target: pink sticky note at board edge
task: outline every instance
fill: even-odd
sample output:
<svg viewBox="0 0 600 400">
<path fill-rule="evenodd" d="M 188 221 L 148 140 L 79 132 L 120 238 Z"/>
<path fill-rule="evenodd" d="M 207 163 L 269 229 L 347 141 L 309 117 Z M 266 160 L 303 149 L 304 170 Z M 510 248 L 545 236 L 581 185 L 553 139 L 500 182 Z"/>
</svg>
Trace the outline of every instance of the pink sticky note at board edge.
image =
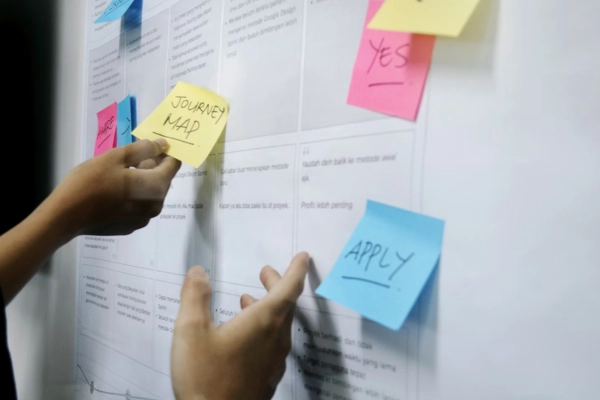
<svg viewBox="0 0 600 400">
<path fill-rule="evenodd" d="M 414 121 L 417 116 L 422 98 L 425 84 L 431 62 L 435 40 L 435 36 L 375 30 L 367 29 L 368 23 L 376 14 L 383 3 L 381 0 L 370 0 L 357 57 L 355 63 L 347 103 L 351 105 Z M 374 53 L 369 41 L 378 43 L 383 37 L 390 43 L 410 43 L 410 52 L 406 54 L 408 58 L 408 63 L 405 67 L 403 85 L 382 85 L 369 87 L 370 82 L 378 73 L 370 75 L 366 72 L 372 64 Z"/>
<path fill-rule="evenodd" d="M 116 147 L 117 112 L 118 106 L 116 102 L 113 103 L 97 113 L 98 125 L 94 149 L 94 157 L 101 155 L 107 151 Z M 99 134 L 103 126 L 108 126 L 108 133 L 100 137 Z M 112 125 L 111 121 L 112 118 Z"/>
</svg>

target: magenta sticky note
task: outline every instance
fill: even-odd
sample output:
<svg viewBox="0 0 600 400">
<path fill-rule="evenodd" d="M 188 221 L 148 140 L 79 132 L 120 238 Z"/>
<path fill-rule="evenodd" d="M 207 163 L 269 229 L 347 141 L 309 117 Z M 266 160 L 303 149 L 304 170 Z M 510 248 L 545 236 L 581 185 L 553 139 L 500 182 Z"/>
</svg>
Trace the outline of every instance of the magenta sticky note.
<svg viewBox="0 0 600 400">
<path fill-rule="evenodd" d="M 97 113 L 98 127 L 94 151 L 94 157 L 102 154 L 111 149 L 116 147 L 117 114 L 118 104 L 115 102 Z"/>
<path fill-rule="evenodd" d="M 370 0 L 359 50 L 355 64 L 347 102 L 352 105 L 414 121 L 418 113 L 435 43 L 435 36 L 388 31 L 372 30 L 367 28 L 368 23 L 375 15 L 384 2 L 379 0 Z"/>
</svg>

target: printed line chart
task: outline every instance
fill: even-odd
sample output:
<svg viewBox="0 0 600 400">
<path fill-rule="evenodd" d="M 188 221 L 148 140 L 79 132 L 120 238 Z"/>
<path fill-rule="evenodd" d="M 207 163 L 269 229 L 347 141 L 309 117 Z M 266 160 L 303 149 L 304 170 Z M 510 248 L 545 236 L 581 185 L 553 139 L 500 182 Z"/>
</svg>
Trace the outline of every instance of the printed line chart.
<svg viewBox="0 0 600 400">
<path fill-rule="evenodd" d="M 124 397 L 128 400 L 160 400 L 151 398 L 135 396 L 131 394 L 128 389 L 125 393 L 120 393 L 105 391 L 95 387 L 94 384 L 94 380 L 90 381 L 87 377 L 84 371 L 78 363 L 77 366 L 83 375 L 86 382 L 90 388 L 90 393 L 92 394 L 96 391 L 103 394 L 113 396 Z"/>
</svg>

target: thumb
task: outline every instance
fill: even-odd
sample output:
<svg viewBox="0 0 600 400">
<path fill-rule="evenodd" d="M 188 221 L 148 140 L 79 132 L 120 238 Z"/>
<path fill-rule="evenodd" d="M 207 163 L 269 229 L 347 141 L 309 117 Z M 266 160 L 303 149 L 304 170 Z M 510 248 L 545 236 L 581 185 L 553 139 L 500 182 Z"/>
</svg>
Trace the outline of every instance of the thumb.
<svg viewBox="0 0 600 400">
<path fill-rule="evenodd" d="M 152 158 L 157 157 L 165 152 L 168 148 L 168 144 L 166 140 L 161 138 L 154 141 L 146 139 L 139 141 L 137 141 L 121 148 L 123 156 L 123 162 L 127 167 L 133 166 L 135 167 L 143 161 Z"/>
<path fill-rule="evenodd" d="M 180 308 L 178 316 L 178 320 L 186 321 L 197 323 L 204 328 L 208 328 L 213 325 L 212 315 L 210 311 L 211 297 L 212 292 L 208 275 L 205 270 L 200 267 L 192 267 L 188 272 L 182 288 Z"/>
</svg>

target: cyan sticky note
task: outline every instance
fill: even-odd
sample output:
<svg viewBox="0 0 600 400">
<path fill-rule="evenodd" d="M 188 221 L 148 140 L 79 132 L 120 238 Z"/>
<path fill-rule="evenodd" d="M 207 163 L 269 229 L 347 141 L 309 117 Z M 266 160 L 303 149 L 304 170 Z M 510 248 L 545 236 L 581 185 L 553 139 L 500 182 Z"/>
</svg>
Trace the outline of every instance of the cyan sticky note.
<svg viewBox="0 0 600 400">
<path fill-rule="evenodd" d="M 132 143 L 132 119 L 131 102 L 131 98 L 128 94 L 122 101 L 118 103 L 117 122 L 117 143 L 118 147 L 124 146 L 128 144 Z"/>
<path fill-rule="evenodd" d="M 345 246 L 330 273 L 316 290 L 316 294 L 334 301 L 359 313 L 365 317 L 393 330 L 397 330 L 401 328 L 429 278 L 439 262 L 445 223 L 441 220 L 369 200 L 363 217 Z"/>
<path fill-rule="evenodd" d="M 110 22 L 121 18 L 129 8 L 133 4 L 134 0 L 112 0 L 103 13 L 99 18 L 94 21 L 94 23 Z"/>
</svg>

